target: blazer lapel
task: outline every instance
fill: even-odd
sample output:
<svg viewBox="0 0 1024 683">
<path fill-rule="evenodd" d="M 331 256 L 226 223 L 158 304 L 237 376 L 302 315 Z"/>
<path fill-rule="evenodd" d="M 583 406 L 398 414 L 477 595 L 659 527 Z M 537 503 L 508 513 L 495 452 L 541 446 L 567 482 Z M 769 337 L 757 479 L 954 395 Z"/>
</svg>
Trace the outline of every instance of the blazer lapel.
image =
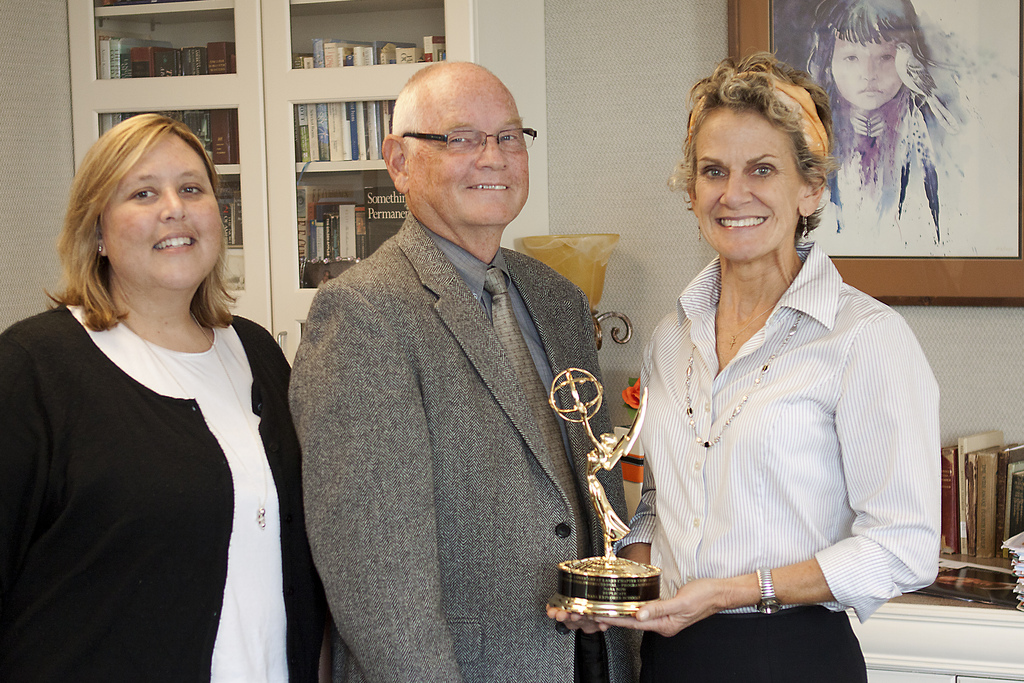
<svg viewBox="0 0 1024 683">
<path fill-rule="evenodd" d="M 522 436 L 532 454 L 554 482 L 554 477 L 544 458 L 538 458 L 537 454 L 543 452 L 544 439 L 519 386 L 518 377 L 481 305 L 474 297 L 454 267 L 426 234 L 425 229 L 410 215 L 398 236 L 399 244 L 417 273 L 423 285 L 437 297 L 434 307 L 441 321 L 453 335 L 499 406 Z"/>
</svg>

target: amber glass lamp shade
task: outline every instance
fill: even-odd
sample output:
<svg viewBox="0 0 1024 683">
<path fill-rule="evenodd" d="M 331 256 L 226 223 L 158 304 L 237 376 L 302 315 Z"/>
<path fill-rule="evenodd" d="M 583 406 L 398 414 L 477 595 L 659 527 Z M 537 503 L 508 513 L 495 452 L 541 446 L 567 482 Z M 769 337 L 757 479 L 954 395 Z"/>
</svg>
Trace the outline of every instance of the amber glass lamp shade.
<svg viewBox="0 0 1024 683">
<path fill-rule="evenodd" d="M 597 315 L 597 307 L 602 295 L 607 263 L 620 238 L 618 234 L 566 234 L 532 236 L 521 238 L 521 248 L 524 253 L 544 263 L 577 285 L 588 298 L 594 320 L 597 346 L 601 346 L 601 331 L 600 322 L 609 316 L 621 319 L 627 325 L 626 336 L 620 337 L 618 327 L 612 329 L 612 339 L 619 343 L 627 342 L 631 334 L 631 325 L 624 315 L 611 312 Z"/>
</svg>

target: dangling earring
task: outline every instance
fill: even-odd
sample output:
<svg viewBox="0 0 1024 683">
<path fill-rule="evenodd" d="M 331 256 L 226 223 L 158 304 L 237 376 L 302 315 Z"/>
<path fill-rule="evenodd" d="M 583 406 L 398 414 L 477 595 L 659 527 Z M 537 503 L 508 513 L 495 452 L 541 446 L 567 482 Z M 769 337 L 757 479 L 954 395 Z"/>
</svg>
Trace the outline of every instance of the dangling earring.
<svg viewBox="0 0 1024 683">
<path fill-rule="evenodd" d="M 801 215 L 801 220 L 802 230 L 801 239 L 806 241 L 808 237 L 809 233 L 808 226 L 808 221 L 806 216 Z"/>
<path fill-rule="evenodd" d="M 698 241 L 702 241 L 702 233 L 699 223 L 697 227 L 698 237 Z"/>
</svg>

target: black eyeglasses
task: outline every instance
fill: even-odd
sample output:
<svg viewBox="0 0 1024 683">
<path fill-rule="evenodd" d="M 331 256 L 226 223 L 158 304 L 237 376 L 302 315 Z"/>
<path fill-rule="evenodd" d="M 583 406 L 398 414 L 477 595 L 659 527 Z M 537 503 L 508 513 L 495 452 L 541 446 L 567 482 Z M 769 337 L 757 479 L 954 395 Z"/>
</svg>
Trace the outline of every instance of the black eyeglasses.
<svg viewBox="0 0 1024 683">
<path fill-rule="evenodd" d="M 530 147 L 537 136 L 537 131 L 530 128 L 515 128 L 501 131 L 496 134 L 487 134 L 481 131 L 472 129 L 452 131 L 446 134 L 416 133 L 412 132 L 403 134 L 404 137 L 436 141 L 445 143 L 448 150 L 457 154 L 466 154 L 478 151 L 482 147 L 486 145 L 487 138 L 494 137 L 499 148 L 508 153 L 525 151 Z"/>
</svg>

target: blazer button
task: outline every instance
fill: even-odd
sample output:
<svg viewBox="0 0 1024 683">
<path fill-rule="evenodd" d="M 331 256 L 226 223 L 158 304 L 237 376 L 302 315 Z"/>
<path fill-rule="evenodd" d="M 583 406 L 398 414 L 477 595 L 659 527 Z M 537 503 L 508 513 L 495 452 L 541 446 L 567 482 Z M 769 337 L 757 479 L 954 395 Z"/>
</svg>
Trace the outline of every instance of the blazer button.
<svg viewBox="0 0 1024 683">
<path fill-rule="evenodd" d="M 563 522 L 558 524 L 555 528 L 555 532 L 558 537 L 562 538 L 566 538 L 570 536 L 572 532 L 571 527 L 566 523 Z"/>
<path fill-rule="evenodd" d="M 571 631 L 564 623 L 555 621 L 555 628 L 558 633 L 564 635 L 570 633 Z"/>
</svg>

